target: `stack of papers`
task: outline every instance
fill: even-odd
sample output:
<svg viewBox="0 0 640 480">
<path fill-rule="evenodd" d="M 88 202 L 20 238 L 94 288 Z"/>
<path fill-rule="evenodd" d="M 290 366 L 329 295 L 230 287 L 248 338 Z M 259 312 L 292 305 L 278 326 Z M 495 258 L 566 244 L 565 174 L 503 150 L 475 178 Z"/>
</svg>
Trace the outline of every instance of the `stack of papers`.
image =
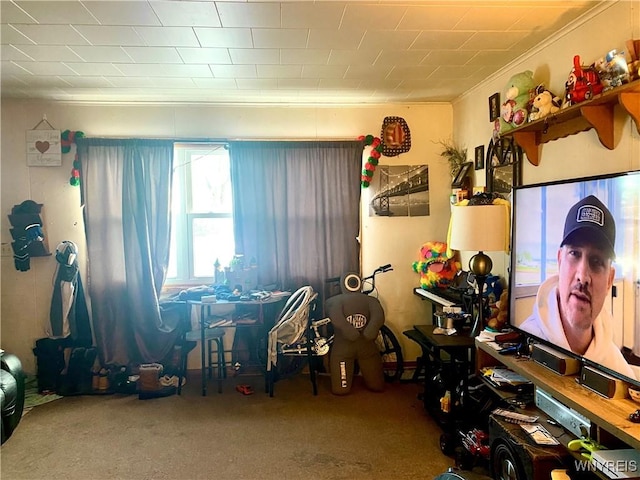
<svg viewBox="0 0 640 480">
<path fill-rule="evenodd" d="M 494 367 L 482 369 L 482 375 L 497 387 L 524 385 L 522 384 L 530 384 L 531 381 L 515 372 L 506 368 Z"/>
</svg>

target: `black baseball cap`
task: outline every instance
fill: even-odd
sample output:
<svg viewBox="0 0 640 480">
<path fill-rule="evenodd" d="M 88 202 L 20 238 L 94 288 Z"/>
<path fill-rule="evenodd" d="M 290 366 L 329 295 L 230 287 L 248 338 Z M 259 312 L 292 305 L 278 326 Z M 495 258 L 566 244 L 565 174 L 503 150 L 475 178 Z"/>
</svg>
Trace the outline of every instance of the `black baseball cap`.
<svg viewBox="0 0 640 480">
<path fill-rule="evenodd" d="M 611 259 L 615 258 L 615 238 L 616 232 L 615 221 L 611 213 L 605 205 L 595 196 L 589 195 L 572 206 L 567 215 L 565 222 L 563 238 L 561 246 L 565 245 L 573 234 L 580 233 L 580 238 L 590 242 L 594 242 L 609 252 Z"/>
</svg>

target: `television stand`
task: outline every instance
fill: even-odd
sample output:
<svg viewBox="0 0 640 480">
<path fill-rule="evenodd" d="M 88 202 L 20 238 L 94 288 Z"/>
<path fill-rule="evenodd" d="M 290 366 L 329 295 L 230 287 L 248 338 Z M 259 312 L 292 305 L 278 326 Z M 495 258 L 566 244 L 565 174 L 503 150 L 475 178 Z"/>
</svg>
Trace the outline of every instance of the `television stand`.
<svg viewBox="0 0 640 480">
<path fill-rule="evenodd" d="M 476 339 L 476 369 L 498 365 L 503 365 L 532 381 L 535 385 L 551 395 L 560 402 L 576 411 L 587 418 L 601 430 L 635 449 L 640 451 L 640 425 L 629 421 L 629 414 L 640 408 L 638 404 L 627 398 L 621 399 L 607 399 L 578 384 L 575 376 L 561 376 L 532 360 L 509 356 L 500 355 L 497 351 L 487 344 Z"/>
</svg>

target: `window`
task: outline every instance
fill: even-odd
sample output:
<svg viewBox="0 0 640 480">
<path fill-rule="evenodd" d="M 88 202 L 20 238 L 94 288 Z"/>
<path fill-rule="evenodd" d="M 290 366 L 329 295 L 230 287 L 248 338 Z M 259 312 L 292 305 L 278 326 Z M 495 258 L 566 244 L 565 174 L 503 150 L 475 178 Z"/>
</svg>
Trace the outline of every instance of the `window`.
<svg viewBox="0 0 640 480">
<path fill-rule="evenodd" d="M 222 266 L 229 265 L 235 251 L 232 209 L 232 188 L 230 174 L 230 162 L 227 147 L 222 144 L 176 144 L 174 148 L 174 163 L 172 197 L 172 218 L 170 256 L 167 280 L 169 284 L 186 283 L 201 284 L 214 282 L 214 263 L 218 260 Z"/>
</svg>

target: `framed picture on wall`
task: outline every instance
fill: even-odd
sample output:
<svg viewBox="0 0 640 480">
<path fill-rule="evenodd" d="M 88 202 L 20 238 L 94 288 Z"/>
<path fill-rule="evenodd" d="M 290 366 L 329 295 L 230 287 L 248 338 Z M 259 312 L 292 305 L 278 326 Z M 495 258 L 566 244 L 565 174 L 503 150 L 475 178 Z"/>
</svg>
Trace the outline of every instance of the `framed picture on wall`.
<svg viewBox="0 0 640 480">
<path fill-rule="evenodd" d="M 500 117 L 500 94 L 498 91 L 489 97 L 489 119 L 491 123 Z"/>
<path fill-rule="evenodd" d="M 465 179 L 471 168 L 474 165 L 473 162 L 466 162 L 461 165 L 456 174 L 452 182 L 451 187 L 454 188 L 459 188 L 463 187 Z"/>
<path fill-rule="evenodd" d="M 487 191 L 509 195 L 513 187 L 521 184 L 521 172 L 522 152 L 521 148 L 514 143 L 512 149 L 501 150 L 502 156 L 506 158 L 504 163 L 493 164 L 489 160 L 486 165 L 486 181 Z"/>
<path fill-rule="evenodd" d="M 475 170 L 481 170 L 483 169 L 485 164 L 484 151 L 484 145 L 480 145 L 475 148 L 475 166 L 474 164 Z"/>
</svg>

